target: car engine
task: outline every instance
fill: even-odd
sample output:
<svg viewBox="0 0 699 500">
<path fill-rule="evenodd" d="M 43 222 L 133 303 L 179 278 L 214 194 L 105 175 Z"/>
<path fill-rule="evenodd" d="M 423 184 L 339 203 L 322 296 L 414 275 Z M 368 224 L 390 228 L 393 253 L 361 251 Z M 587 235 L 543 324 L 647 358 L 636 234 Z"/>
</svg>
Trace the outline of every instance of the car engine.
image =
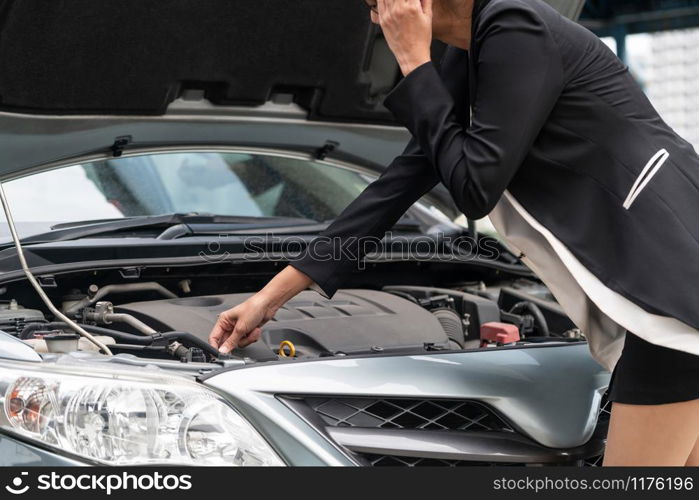
<svg viewBox="0 0 699 500">
<path fill-rule="evenodd" d="M 401 297 L 386 292 L 367 290 L 342 290 L 331 299 L 326 299 L 311 291 L 303 292 L 280 309 L 272 320 L 263 329 L 262 343 L 268 348 L 263 351 L 252 347 L 258 357 L 268 353 L 267 357 L 277 350 L 283 341 L 293 345 L 296 356 L 315 357 L 352 354 L 396 348 L 422 348 L 426 343 L 445 349 L 449 340 L 436 317 L 427 310 Z M 240 304 L 253 294 L 230 294 L 198 297 L 139 302 L 120 305 L 116 310 L 134 316 L 161 331 L 178 331 L 189 332 L 199 338 L 206 340 L 216 321 L 218 314 Z"/>
<path fill-rule="evenodd" d="M 564 342 L 584 340 L 544 286 L 531 280 L 519 280 L 488 287 L 482 284 L 456 289 L 418 286 L 386 286 L 382 290 L 360 289 L 339 290 L 330 300 L 313 291 L 303 292 L 278 310 L 274 318 L 264 326 L 261 341 L 224 356 L 208 344 L 208 337 L 219 314 L 244 302 L 253 293 L 230 293 L 207 295 L 177 294 L 156 282 L 92 285 L 62 296 L 62 311 L 107 345 L 113 354 L 129 354 L 144 358 L 176 359 L 185 362 L 214 362 L 229 358 L 257 362 L 346 356 L 491 348 L 523 343 Z M 59 353 L 96 350 L 92 344 L 71 331 L 67 324 L 56 321 L 40 310 L 20 307 L 14 299 L 0 308 L 2 330 L 30 343 L 38 352 Z M 146 295 L 147 300 L 131 300 Z"/>
</svg>

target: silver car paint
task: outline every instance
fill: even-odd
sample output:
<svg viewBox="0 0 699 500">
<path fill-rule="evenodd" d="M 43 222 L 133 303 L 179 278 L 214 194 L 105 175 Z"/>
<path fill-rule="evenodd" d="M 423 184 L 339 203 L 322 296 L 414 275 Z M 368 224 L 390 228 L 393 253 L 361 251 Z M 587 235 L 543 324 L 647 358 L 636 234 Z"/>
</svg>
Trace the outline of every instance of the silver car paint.
<svg viewBox="0 0 699 500">
<path fill-rule="evenodd" d="M 54 451 L 49 451 L 30 444 L 18 438 L 0 433 L 0 467 L 62 467 L 85 466 L 87 464 L 70 457 L 62 455 Z"/>
<path fill-rule="evenodd" d="M 569 463 L 577 459 L 584 459 L 592 455 L 600 455 L 604 453 L 604 442 L 596 440 L 590 445 L 577 448 L 553 449 L 539 445 L 518 434 L 482 431 L 460 432 L 432 430 L 428 432 L 420 429 L 391 429 L 334 427 L 326 429 L 334 441 L 355 452 L 371 455 L 431 458 L 473 462 L 530 464 L 553 464 L 563 462 Z"/>
<path fill-rule="evenodd" d="M 26 115 L 0 112 L 0 180 L 5 180 L 47 168 L 52 164 L 98 152 L 104 157 L 117 137 L 131 136 L 135 145 L 203 146 L 212 145 L 248 145 L 284 149 L 321 148 L 328 139 L 338 142 L 343 153 L 378 165 L 386 165 L 402 150 L 409 138 L 407 131 L 399 127 L 354 124 L 310 122 L 292 106 L 266 105 L 256 109 L 218 107 L 210 110 L 205 100 L 190 103 L 180 102 L 165 116 L 60 116 Z"/>
<path fill-rule="evenodd" d="M 468 399 L 482 400 L 501 413 L 521 432 L 540 444 L 553 448 L 572 448 L 586 443 L 593 433 L 601 397 L 609 382 L 610 375 L 592 359 L 586 345 L 562 345 L 557 346 L 521 348 L 410 356 L 372 357 L 263 365 L 223 372 L 206 379 L 204 383 L 230 398 L 251 420 L 262 425 L 261 430 L 274 442 L 273 434 L 282 429 L 307 449 L 316 447 L 318 438 L 325 440 L 316 429 L 316 446 L 309 443 L 309 433 L 313 428 L 289 410 L 275 395 L 306 395 Z"/>
<path fill-rule="evenodd" d="M 313 146 L 320 147 L 319 137 L 340 142 L 344 152 L 381 165 L 387 165 L 409 140 L 408 132 L 402 127 L 333 123 L 307 122 L 307 112 L 293 104 L 276 104 L 272 102 L 256 107 L 239 107 L 213 106 L 208 101 L 180 99 L 171 104 L 165 116 L 59 115 L 34 115 L 0 112 L 0 180 L 27 173 L 40 166 L 111 146 L 117 137 L 130 135 L 137 143 L 178 145 L 187 144 L 256 144 L 263 143 L 284 147 Z M 585 0 L 544 0 L 563 15 L 575 20 L 580 16 Z"/>
<path fill-rule="evenodd" d="M 586 345 L 561 345 L 408 356 L 387 356 L 251 365 L 214 373 L 204 378 L 203 384 L 221 394 L 260 431 L 289 465 L 323 465 L 346 466 L 357 465 L 357 461 L 334 443 L 325 430 L 312 425 L 283 401 L 277 395 L 308 395 L 466 399 L 478 399 L 498 410 L 515 428 L 541 445 L 553 448 L 574 448 L 587 442 L 592 435 L 602 394 L 609 381 L 609 374 L 593 361 Z M 44 465 L 59 464 L 62 459 L 59 453 L 37 450 L 30 454 Z M 18 449 L 32 446 L 8 436 L 0 436 L 4 449 Z M 3 347 L 11 345 L 11 341 L 0 343 L 0 354 L 10 358 L 15 351 L 3 351 Z M 134 375 L 145 367 L 133 366 Z M 20 465 L 14 457 L 6 463 Z M 87 373 L 90 363 L 88 357 L 84 360 Z"/>
<path fill-rule="evenodd" d="M 40 362 L 42 358 L 37 353 L 32 347 L 18 339 L 4 332 L 0 331 L 0 358 L 21 361 Z"/>
<path fill-rule="evenodd" d="M 354 461 L 276 398 L 275 394 L 315 394 L 447 397 L 483 399 L 509 417 L 518 428 L 541 443 L 557 448 L 580 445 L 591 435 L 601 394 L 610 377 L 590 357 L 586 346 L 559 347 L 422 356 L 336 360 L 263 366 L 230 371 L 210 378 L 206 383 L 226 395 L 278 448 L 290 465 L 352 465 Z M 325 140 L 338 140 L 344 153 L 381 165 L 386 164 L 399 152 L 409 137 L 403 128 L 329 123 L 308 123 L 304 112 L 294 106 L 266 105 L 257 109 L 214 107 L 202 102 L 175 102 L 165 117 L 71 116 L 49 116 L 0 113 L 0 180 L 6 180 L 62 163 L 68 159 L 108 148 L 116 137 L 129 135 L 139 144 L 196 145 L 252 144 L 291 148 L 321 146 Z M 74 461 L 0 434 L 1 465 L 78 465 Z M 22 342 L 0 334 L 0 358 L 40 362 L 40 357 Z M 569 17 L 577 17 L 584 0 L 547 0 Z"/>
</svg>

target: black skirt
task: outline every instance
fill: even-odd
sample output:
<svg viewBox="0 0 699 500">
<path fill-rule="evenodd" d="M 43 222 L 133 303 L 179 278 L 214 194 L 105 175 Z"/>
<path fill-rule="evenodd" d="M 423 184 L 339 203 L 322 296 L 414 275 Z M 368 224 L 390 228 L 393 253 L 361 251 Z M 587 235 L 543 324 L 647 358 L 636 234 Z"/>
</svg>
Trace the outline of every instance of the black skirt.
<svg viewBox="0 0 699 500">
<path fill-rule="evenodd" d="M 627 332 L 622 354 L 620 359 L 613 371 L 609 391 L 609 400 L 617 403 L 636 405 L 656 405 L 683 402 L 699 399 L 699 356 L 692 354 L 652 344 L 631 333 Z"/>
</svg>

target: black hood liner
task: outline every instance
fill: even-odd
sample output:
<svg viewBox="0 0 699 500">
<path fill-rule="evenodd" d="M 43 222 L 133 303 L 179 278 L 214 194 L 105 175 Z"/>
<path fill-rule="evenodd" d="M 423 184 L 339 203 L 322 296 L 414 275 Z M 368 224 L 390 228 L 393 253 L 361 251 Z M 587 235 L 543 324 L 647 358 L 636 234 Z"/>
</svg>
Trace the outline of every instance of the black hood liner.
<svg viewBox="0 0 699 500">
<path fill-rule="evenodd" d="M 274 94 L 294 94 L 294 101 L 309 111 L 311 119 L 371 122 L 392 122 L 391 116 L 382 105 L 383 98 L 400 76 L 397 66 L 371 22 L 362 0 L 0 0 L 0 110 L 48 114 L 163 114 L 170 103 L 188 89 L 203 89 L 208 100 L 221 105 L 257 105 L 266 102 Z"/>
</svg>

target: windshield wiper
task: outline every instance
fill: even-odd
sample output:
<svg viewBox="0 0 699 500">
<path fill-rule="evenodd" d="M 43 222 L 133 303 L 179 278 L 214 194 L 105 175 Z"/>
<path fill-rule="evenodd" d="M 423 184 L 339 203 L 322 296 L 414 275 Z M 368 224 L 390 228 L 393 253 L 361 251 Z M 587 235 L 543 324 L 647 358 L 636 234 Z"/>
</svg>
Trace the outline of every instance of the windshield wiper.
<svg viewBox="0 0 699 500">
<path fill-rule="evenodd" d="M 20 240 L 21 244 L 26 245 L 78 240 L 92 237 L 115 236 L 132 231 L 151 231 L 153 239 L 172 240 L 187 236 L 232 235 L 258 235 L 273 232 L 277 234 L 315 234 L 324 230 L 332 221 L 319 222 L 311 219 L 287 217 L 232 216 L 194 213 L 182 214 L 178 213 L 152 216 L 140 216 L 112 219 L 87 220 L 62 223 L 51 226 L 51 231 L 25 237 Z M 421 232 L 419 223 L 405 216 L 393 227 L 393 231 L 406 232 Z M 11 243 L 2 243 L 0 250 L 7 248 Z"/>
<path fill-rule="evenodd" d="M 212 225 L 203 224 L 190 228 L 196 232 L 177 234 L 178 230 L 184 231 L 184 228 L 174 227 L 162 234 L 158 239 L 174 239 L 167 237 L 169 233 L 176 234 L 179 237 L 184 234 L 197 235 L 205 235 L 225 233 L 229 235 L 259 235 L 269 233 L 268 229 L 263 226 L 246 227 L 242 226 L 233 228 L 229 230 Z M 276 226 L 274 234 L 287 235 L 293 235 L 302 232 L 305 234 L 311 234 L 320 232 L 326 229 L 333 223 L 335 219 L 331 219 L 323 222 L 296 224 L 292 224 L 281 226 Z M 402 217 L 391 229 L 391 231 L 405 233 L 424 233 L 423 229 L 419 222 L 408 217 Z"/>
<path fill-rule="evenodd" d="M 77 240 L 79 239 L 125 232 L 132 230 L 162 230 L 157 237 L 166 236 L 160 239 L 175 239 L 166 235 L 171 228 L 177 228 L 180 235 L 201 233 L 189 226 L 206 226 L 209 231 L 225 232 L 227 230 L 265 229 L 284 228 L 291 226 L 303 227 L 316 225 L 319 223 L 310 219 L 279 217 L 228 216 L 221 215 L 190 213 L 192 214 L 172 214 L 111 219 L 79 221 L 59 224 L 52 226 L 52 230 L 45 233 L 29 236 L 20 240 L 23 245 Z"/>
</svg>

